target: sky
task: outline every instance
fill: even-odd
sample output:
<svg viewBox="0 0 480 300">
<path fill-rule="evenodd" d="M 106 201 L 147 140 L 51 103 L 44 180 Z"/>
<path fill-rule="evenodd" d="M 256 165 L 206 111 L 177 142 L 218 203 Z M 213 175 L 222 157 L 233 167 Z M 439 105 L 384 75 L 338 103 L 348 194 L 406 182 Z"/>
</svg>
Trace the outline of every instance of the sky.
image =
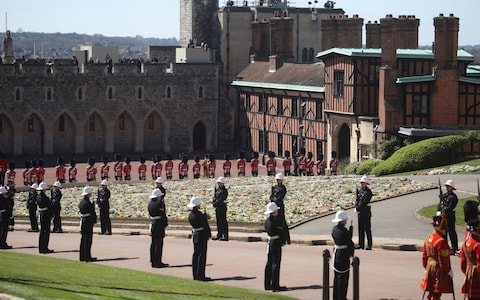
<svg viewBox="0 0 480 300">
<path fill-rule="evenodd" d="M 96 34 L 101 34 L 107 36 L 137 36 L 163 38 L 179 38 L 179 6 L 180 0 L 138 0 L 127 4 L 122 1 L 104 0 L 88 0 L 76 1 L 54 0 L 24 0 L 20 2 L 7 0 L 0 6 L 3 12 L 0 16 L 0 32 L 4 32 L 6 24 L 12 33 L 22 30 L 30 32 Z M 379 20 L 389 13 L 396 17 L 403 15 L 414 15 L 420 19 L 419 38 L 419 45 L 431 45 L 434 38 L 433 18 L 441 13 L 448 16 L 451 12 L 460 19 L 459 45 L 475 45 L 480 44 L 480 36 L 477 31 L 480 27 L 480 23 L 477 19 L 480 6 L 480 0 L 336 0 L 335 8 L 342 8 L 349 17 L 355 14 L 364 19 L 364 25 L 369 21 Z M 291 0 L 289 6 L 298 7 L 309 7 L 308 0 Z M 322 7 L 326 0 L 319 0 L 315 7 Z M 219 0 L 220 7 L 226 4 L 226 0 Z M 235 0 L 238 5 L 242 5 L 243 1 Z"/>
</svg>

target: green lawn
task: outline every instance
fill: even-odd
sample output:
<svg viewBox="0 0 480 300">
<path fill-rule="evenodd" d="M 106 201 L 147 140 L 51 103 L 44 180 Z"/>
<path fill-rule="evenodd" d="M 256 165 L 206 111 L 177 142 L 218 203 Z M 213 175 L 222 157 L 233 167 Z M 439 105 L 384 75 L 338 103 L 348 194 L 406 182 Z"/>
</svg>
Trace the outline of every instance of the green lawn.
<svg viewBox="0 0 480 300">
<path fill-rule="evenodd" d="M 463 165 L 474 166 L 479 166 L 480 164 L 480 158 L 476 158 L 478 159 L 475 159 L 464 161 L 449 165 L 447 165 L 439 167 L 425 169 L 400 173 L 387 175 L 388 176 L 408 176 L 414 174 L 412 173 L 420 174 L 425 173 L 432 170 L 441 169 L 449 169 L 450 167 Z M 480 170 L 473 172 L 460 172 L 454 174 L 480 174 Z"/>
<path fill-rule="evenodd" d="M 112 267 L 69 260 L 50 258 L 42 256 L 20 254 L 7 251 L 0 251 L 0 291 L 8 294 L 28 299 L 163 299 L 292 299 L 281 295 L 259 291 L 255 291 L 172 277 Z"/>
<path fill-rule="evenodd" d="M 456 218 L 456 225 L 461 225 L 461 226 L 465 225 L 463 206 L 466 201 L 469 200 L 473 200 L 478 201 L 477 197 L 467 197 L 469 198 L 465 198 L 459 199 L 458 203 L 455 210 Z M 423 208 L 418 211 L 419 215 L 420 215 L 426 218 L 431 219 L 436 213 L 437 209 L 437 205 L 431 205 L 433 206 L 428 206 Z"/>
</svg>

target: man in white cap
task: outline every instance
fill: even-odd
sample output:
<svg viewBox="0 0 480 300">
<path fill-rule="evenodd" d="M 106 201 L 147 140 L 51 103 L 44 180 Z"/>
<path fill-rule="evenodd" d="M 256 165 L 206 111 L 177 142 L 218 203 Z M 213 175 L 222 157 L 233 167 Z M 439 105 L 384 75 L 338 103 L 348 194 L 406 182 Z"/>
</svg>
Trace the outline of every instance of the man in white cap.
<svg viewBox="0 0 480 300">
<path fill-rule="evenodd" d="M 188 217 L 189 222 L 192 227 L 192 239 L 194 247 L 194 250 L 192 258 L 192 271 L 194 280 L 205 281 L 210 281 L 211 278 L 205 276 L 207 248 L 207 244 L 208 240 L 211 236 L 211 230 L 209 226 L 206 214 L 202 213 L 200 209 L 203 202 L 195 196 L 190 199 L 190 203 L 186 206 L 191 210 Z"/>
<path fill-rule="evenodd" d="M 53 222 L 53 232 L 56 233 L 63 233 L 61 221 L 61 206 L 60 202 L 62 197 L 61 187 L 61 183 L 60 181 L 56 181 L 53 185 L 54 188 L 51 191 L 52 208 Z"/>
<path fill-rule="evenodd" d="M 55 252 L 48 248 L 49 241 L 50 235 L 50 230 L 52 214 L 52 203 L 50 198 L 46 194 L 46 190 L 48 189 L 48 185 L 44 182 L 41 182 L 37 188 L 38 196 L 37 194 L 36 200 L 40 213 L 40 223 L 39 246 L 39 252 L 43 254 L 51 253 Z"/>
<path fill-rule="evenodd" d="M 154 268 L 161 268 L 168 267 L 168 265 L 162 261 L 163 252 L 163 248 L 165 233 L 165 229 L 168 225 L 168 223 L 165 204 L 163 200 L 163 195 L 162 191 L 158 189 L 154 189 L 150 197 L 150 201 L 148 205 L 148 211 L 150 216 L 151 222 L 151 237 L 150 256 L 151 266 Z"/>
<path fill-rule="evenodd" d="M 275 180 L 276 178 L 277 185 L 273 186 L 271 191 L 270 200 L 272 202 L 276 203 L 276 204 L 279 208 L 279 213 L 285 221 L 284 227 L 287 233 L 287 238 L 285 243 L 290 244 L 290 236 L 288 226 L 286 222 L 285 213 L 285 208 L 284 199 L 286 195 L 287 191 L 286 187 L 283 183 L 285 176 L 280 172 L 275 175 Z"/>
<path fill-rule="evenodd" d="M 99 234 L 106 235 L 111 235 L 112 233 L 110 215 L 110 207 L 109 200 L 111 196 L 110 190 L 107 188 L 110 184 L 109 180 L 103 179 L 101 182 L 101 187 L 98 192 L 97 205 L 99 208 L 101 228 L 101 233 Z"/>
<path fill-rule="evenodd" d="M 373 245 L 371 227 L 371 208 L 369 204 L 373 195 L 372 192 L 368 186 L 370 182 L 367 176 L 363 175 L 360 180 L 361 188 L 356 190 L 356 197 L 355 210 L 358 216 L 358 225 L 359 241 L 357 249 L 362 249 L 371 250 Z M 367 246 L 365 249 L 365 234 L 367 237 Z"/>
<path fill-rule="evenodd" d="M 39 232 L 38 220 L 37 219 L 37 202 L 36 204 L 37 191 L 38 183 L 34 183 L 30 186 L 30 190 L 28 195 L 27 204 L 27 208 L 29 212 L 29 216 L 31 227 L 28 231 L 29 232 Z"/>
<path fill-rule="evenodd" d="M 8 245 L 6 241 L 7 239 L 10 216 L 9 208 L 11 204 L 10 201 L 14 201 L 9 198 L 7 189 L 4 186 L 0 186 L 0 249 L 11 249 L 13 246 Z"/>
<path fill-rule="evenodd" d="M 81 233 L 80 254 L 79 259 L 86 262 L 95 261 L 98 259 L 91 256 L 91 249 L 93 237 L 93 229 L 94 225 L 97 221 L 97 216 L 95 211 L 95 207 L 94 203 L 90 200 L 93 194 L 93 190 L 90 186 L 85 186 L 81 195 L 83 198 L 80 202 L 78 206 L 81 216 Z"/>
<path fill-rule="evenodd" d="M 155 181 L 155 189 L 159 189 L 162 193 L 163 195 L 162 199 L 165 198 L 166 193 L 166 189 L 165 188 L 163 185 L 163 181 L 162 177 L 158 176 Z"/>
<path fill-rule="evenodd" d="M 345 300 L 346 298 L 348 286 L 350 265 L 350 259 L 354 254 L 354 244 L 352 240 L 353 228 L 351 225 L 347 231 L 346 225 L 349 218 L 348 214 L 343 210 L 338 210 L 332 222 L 337 223 L 332 230 L 332 237 L 334 241 L 334 277 L 333 300 Z"/>
<path fill-rule="evenodd" d="M 442 204 L 446 216 L 448 225 L 447 234 L 445 239 L 447 242 L 450 238 L 451 248 L 451 255 L 455 255 L 459 250 L 457 232 L 456 234 L 455 224 L 456 220 L 455 213 L 455 209 L 458 203 L 458 196 L 452 191 L 456 190 L 454 181 L 450 179 L 445 182 L 445 186 L 447 191 L 442 196 L 443 202 L 438 204 L 438 211 L 442 212 Z"/>
<path fill-rule="evenodd" d="M 225 186 L 226 181 L 225 177 L 220 177 L 216 180 L 218 187 L 215 188 L 213 200 L 213 207 L 215 208 L 216 218 L 217 232 L 217 236 L 212 238 L 214 240 L 228 241 L 229 237 L 228 231 L 227 212 L 227 203 L 228 191 Z"/>
<path fill-rule="evenodd" d="M 267 204 L 265 214 L 269 215 L 265 222 L 265 229 L 268 235 L 267 248 L 267 262 L 265 267 L 264 286 L 265 290 L 271 290 L 274 292 L 284 291 L 289 290 L 284 286 L 280 286 L 280 269 L 282 254 L 282 246 L 284 245 L 286 236 L 285 222 L 279 212 L 279 208 L 276 203 L 272 202 Z"/>
</svg>

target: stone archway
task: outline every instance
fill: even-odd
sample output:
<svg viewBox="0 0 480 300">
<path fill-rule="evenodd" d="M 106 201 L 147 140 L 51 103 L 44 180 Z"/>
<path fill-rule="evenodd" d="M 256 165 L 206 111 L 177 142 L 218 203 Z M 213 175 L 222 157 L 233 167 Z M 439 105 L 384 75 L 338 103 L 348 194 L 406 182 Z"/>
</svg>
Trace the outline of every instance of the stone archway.
<svg viewBox="0 0 480 300">
<path fill-rule="evenodd" d="M 22 154 L 30 155 L 32 154 L 39 155 L 37 154 L 44 155 L 44 144 L 45 132 L 43 123 L 40 119 L 35 113 L 31 113 L 24 121 L 22 127 Z"/>
<path fill-rule="evenodd" d="M 53 153 L 57 154 L 64 155 L 68 153 L 75 153 L 75 143 L 76 131 L 75 124 L 73 120 L 67 113 L 63 113 L 55 120 L 53 130 Z"/>
<path fill-rule="evenodd" d="M 206 150 L 206 128 L 202 122 L 198 122 L 195 126 L 193 132 L 193 149 L 195 152 L 204 151 Z"/>
<path fill-rule="evenodd" d="M 161 116 L 158 112 L 154 111 L 147 116 L 145 121 L 144 128 L 144 152 L 154 152 L 156 153 L 164 151 L 167 152 L 167 148 L 164 142 L 165 140 L 165 128 L 164 123 Z"/>
<path fill-rule="evenodd" d="M 133 118 L 126 112 L 122 112 L 119 116 L 115 121 L 114 126 L 114 152 L 134 152 L 135 136 L 135 124 Z"/>
<path fill-rule="evenodd" d="M 86 118 L 86 122 L 84 128 L 84 133 L 85 133 L 84 137 L 85 153 L 94 153 L 103 155 L 105 153 L 106 135 L 106 128 L 105 123 L 102 117 L 98 113 L 94 112 Z"/>
<path fill-rule="evenodd" d="M 350 143 L 351 139 L 350 134 L 350 129 L 346 123 L 343 123 L 338 133 L 338 146 L 337 157 L 339 161 L 346 160 L 350 161 Z"/>
</svg>

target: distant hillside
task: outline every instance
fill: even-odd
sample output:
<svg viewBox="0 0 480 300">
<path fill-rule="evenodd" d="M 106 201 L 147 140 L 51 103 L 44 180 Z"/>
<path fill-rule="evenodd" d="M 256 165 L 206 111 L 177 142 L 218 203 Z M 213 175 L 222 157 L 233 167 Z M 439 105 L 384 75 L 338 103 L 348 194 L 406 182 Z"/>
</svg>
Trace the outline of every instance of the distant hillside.
<svg viewBox="0 0 480 300">
<path fill-rule="evenodd" d="M 163 39 L 155 38 L 145 38 L 141 36 L 131 37 L 109 37 L 98 34 L 92 35 L 69 33 L 65 34 L 61 33 L 12 32 L 14 51 L 15 56 L 19 57 L 32 58 L 37 57 L 70 58 L 74 50 L 78 50 L 80 46 L 84 45 L 103 46 L 118 46 L 121 56 L 136 58 L 140 56 L 146 56 L 148 50 L 148 46 L 174 46 L 180 43 L 174 38 Z"/>
</svg>

